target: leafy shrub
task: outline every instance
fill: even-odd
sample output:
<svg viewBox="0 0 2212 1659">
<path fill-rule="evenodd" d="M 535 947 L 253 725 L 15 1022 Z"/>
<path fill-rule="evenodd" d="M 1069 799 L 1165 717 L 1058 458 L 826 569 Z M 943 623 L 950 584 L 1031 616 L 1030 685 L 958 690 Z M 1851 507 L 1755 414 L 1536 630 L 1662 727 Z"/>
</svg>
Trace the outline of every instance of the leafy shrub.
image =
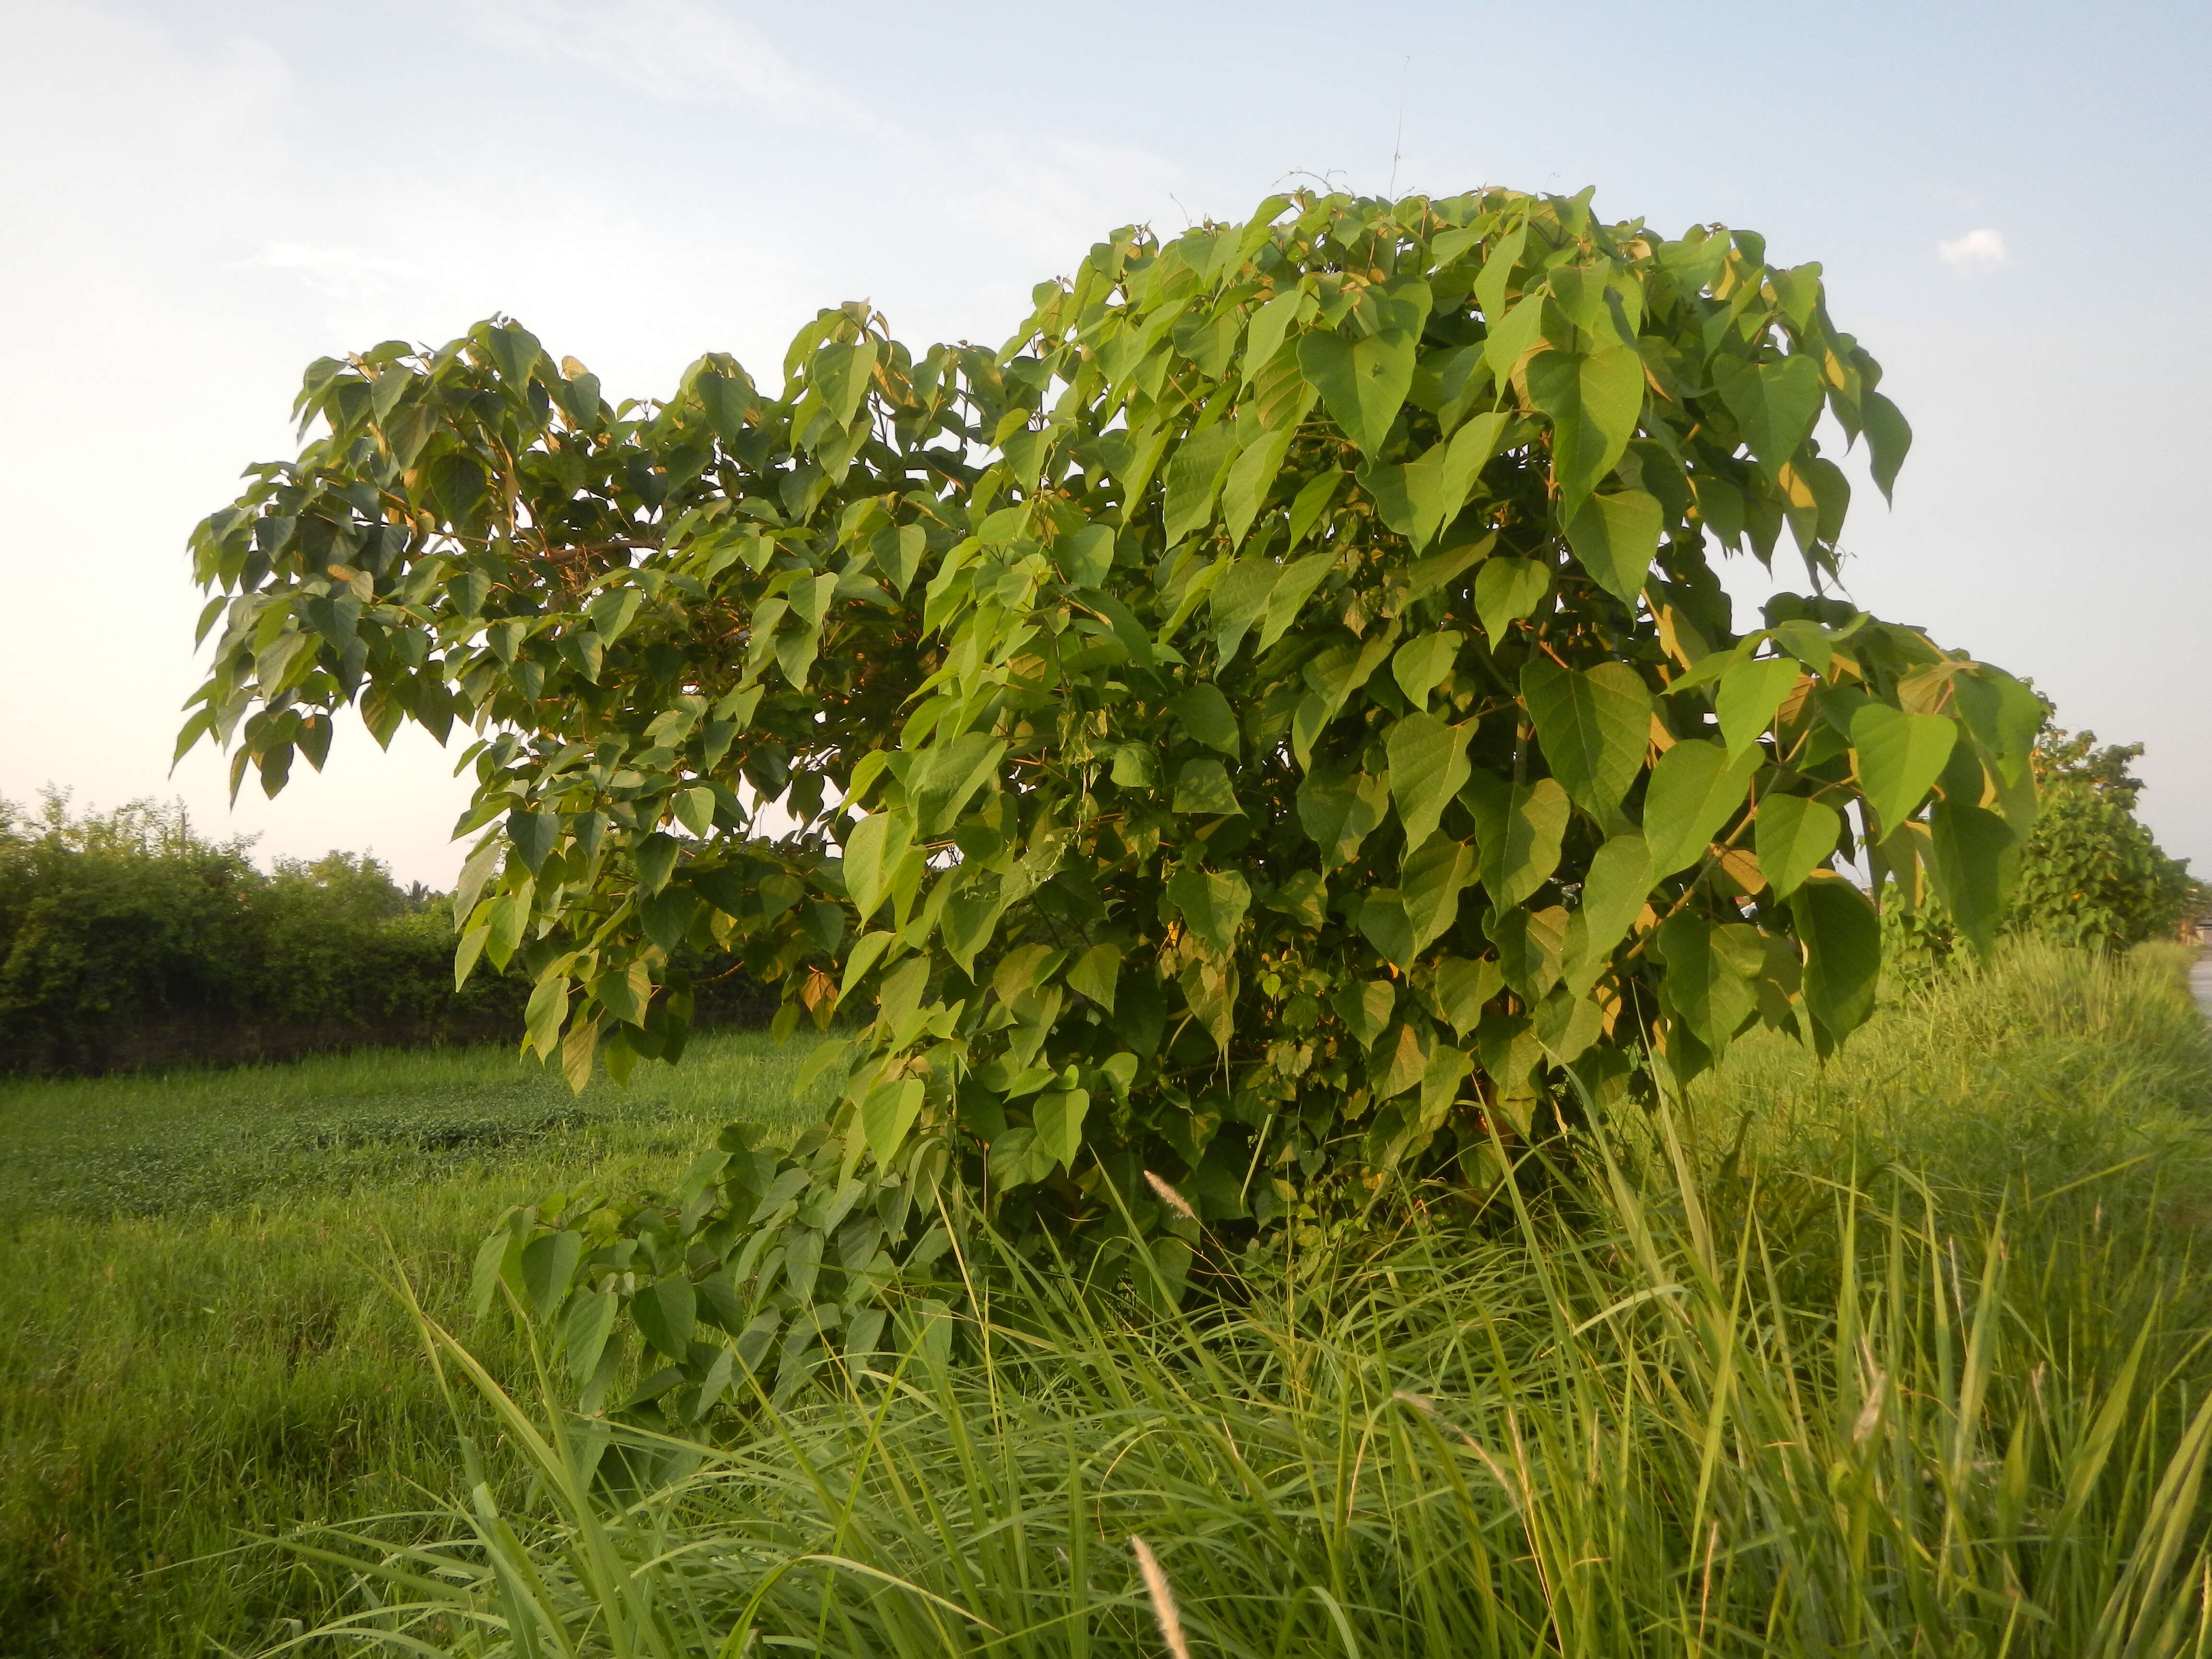
<svg viewBox="0 0 2212 1659">
<path fill-rule="evenodd" d="M 1335 1186 L 1429 1176 L 1478 1188 L 1573 1098 L 1651 1091 L 1646 1054 L 1687 1079 L 1761 1020 L 1831 1050 L 1869 1011 L 1880 963 L 1875 912 L 1832 860 L 1866 842 L 1986 933 L 2001 902 L 2002 854 L 2033 820 L 2031 692 L 1829 593 L 1850 485 L 1812 434 L 1824 411 L 1869 450 L 1886 489 L 1910 439 L 1869 356 L 1828 319 L 1818 267 L 1771 268 L 1759 236 L 1711 226 L 1670 240 L 1568 199 L 1495 191 L 1439 201 L 1274 198 L 1246 225 L 1117 234 L 1054 283 L 1003 349 L 902 347 L 863 305 L 823 312 L 794 341 L 774 397 L 726 356 L 701 358 L 666 403 L 607 404 L 593 376 L 503 320 L 432 352 L 394 343 L 310 368 L 299 407 L 323 432 L 196 533 L 215 663 L 184 737 L 236 739 L 233 776 L 280 789 L 296 754 L 323 763 L 336 708 L 356 702 L 371 729 L 475 727 L 479 841 L 456 899 L 461 964 L 520 963 L 533 980 L 528 1041 L 574 1079 L 680 1054 L 692 1004 L 684 953 L 724 950 L 782 990 L 781 1028 L 870 1009 L 816 1056 L 842 1084 L 831 1118 L 781 1158 L 732 1135 L 665 1203 L 577 1192 L 518 1214 L 479 1264 L 558 1318 L 578 1376 L 603 1376 L 619 1305 L 669 1364 L 647 1387 L 696 1413 L 774 1349 L 785 1387 L 834 1342 L 863 1352 L 881 1334 L 880 1287 L 946 1271 L 948 1239 L 978 1206 L 1012 1235 L 1173 1297 L 1200 1226 L 1335 1225 L 1319 1200 Z M 1809 582 L 1739 634 L 1707 539 L 1770 562 L 1788 532 Z"/>
<path fill-rule="evenodd" d="M 376 860 L 337 851 L 314 861 L 282 860 L 265 876 L 249 860 L 247 839 L 208 840 L 179 808 L 141 800 L 105 814 L 71 814 L 64 798 L 50 795 L 36 813 L 0 802 L 0 1069 L 94 1071 L 158 1061 L 265 1057 L 352 1042 L 486 1036 L 517 1026 L 522 993 L 512 981 L 489 978 L 456 994 L 441 895 L 399 889 Z"/>
<path fill-rule="evenodd" d="M 2036 746 L 2034 763 L 2041 799 L 2041 811 L 2021 856 L 2021 872 L 2008 915 L 2009 927 L 2061 944 L 2116 950 L 2175 933 L 2203 897 L 2183 861 L 2166 855 L 2135 812 L 2142 784 L 2127 769 L 2144 751 L 2142 744 L 2099 746 L 2094 732 L 2070 734 L 2048 725 Z"/>
<path fill-rule="evenodd" d="M 2135 811 L 2142 785 L 2128 769 L 2144 745 L 2100 745 L 2093 731 L 2070 733 L 2046 718 L 2032 757 L 2040 802 L 2033 831 L 2014 854 L 2019 866 L 2000 925 L 2008 933 L 2106 951 L 2124 951 L 2153 939 L 2172 937 L 2204 903 L 2204 889 L 2188 874 L 2186 861 L 2166 855 Z M 1959 952 L 1960 933 L 1941 896 L 1893 882 L 1886 889 L 1883 922 L 1887 951 L 1896 969 L 1910 979 L 1924 979 L 1942 970 Z"/>
</svg>

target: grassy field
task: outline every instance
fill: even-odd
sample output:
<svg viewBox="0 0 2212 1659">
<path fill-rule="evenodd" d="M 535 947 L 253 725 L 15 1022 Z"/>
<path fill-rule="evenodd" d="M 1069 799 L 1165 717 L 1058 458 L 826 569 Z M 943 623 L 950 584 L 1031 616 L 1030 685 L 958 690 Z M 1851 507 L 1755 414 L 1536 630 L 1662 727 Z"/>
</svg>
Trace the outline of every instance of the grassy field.
<svg viewBox="0 0 2212 1659">
<path fill-rule="evenodd" d="M 468 1254 L 499 1207 L 592 1164 L 678 1167 L 721 1121 L 790 1121 L 789 1057 L 749 1036 L 709 1039 L 681 1071 L 574 1102 L 543 1074 L 486 1054 L 374 1056 L 263 1071 L 0 1091 L 9 1347 L 0 1371 L 0 1655 L 247 1652 L 330 1613 L 329 1578 L 240 1539 L 393 1510 L 444 1510 L 446 1577 L 392 1587 L 434 1652 L 737 1656 L 733 1631 L 833 1653 L 1158 1654 L 1157 1606 L 1128 1536 L 1146 1538 L 1196 1653 L 2142 1654 L 2208 1651 L 2201 1493 L 2212 1395 L 2212 1048 L 2171 952 L 2116 964 L 2027 951 L 1990 975 L 1890 1010 L 1825 1072 L 1787 1044 L 1747 1042 L 1673 1127 L 1625 1120 L 1589 1148 L 1574 1211 L 1504 1207 L 1480 1229 L 1423 1225 L 1333 1259 L 1291 1261 L 1235 1318 L 1160 1326 L 1032 1284 L 1009 1287 L 961 1367 L 854 1378 L 848 1395 L 761 1420 L 681 1486 L 613 1518 L 584 1498 L 559 1441 L 542 1437 L 511 1337 L 460 1312 Z M 485 1368 L 460 1399 L 490 1474 L 483 1503 L 463 1506 L 456 1432 L 406 1314 L 375 1278 L 395 1260 Z"/>
<path fill-rule="evenodd" d="M 266 1068 L 0 1086 L 0 1655 L 87 1659 L 253 1650 L 325 1604 L 314 1575 L 264 1551 L 234 1553 L 245 1535 L 283 1533 L 304 1521 L 417 1508 L 450 1493 L 457 1468 L 453 1424 L 427 1370 L 416 1330 L 378 1277 L 398 1267 L 452 1320 L 476 1245 L 500 1211 L 586 1169 L 680 1168 L 724 1121 L 788 1122 L 793 1054 L 751 1033 L 706 1036 L 680 1069 L 643 1072 L 627 1094 L 598 1084 L 579 1098 L 543 1069 L 490 1049 L 363 1054 Z M 509 1364 L 497 1326 L 486 1327 L 487 1359 Z"/>
</svg>

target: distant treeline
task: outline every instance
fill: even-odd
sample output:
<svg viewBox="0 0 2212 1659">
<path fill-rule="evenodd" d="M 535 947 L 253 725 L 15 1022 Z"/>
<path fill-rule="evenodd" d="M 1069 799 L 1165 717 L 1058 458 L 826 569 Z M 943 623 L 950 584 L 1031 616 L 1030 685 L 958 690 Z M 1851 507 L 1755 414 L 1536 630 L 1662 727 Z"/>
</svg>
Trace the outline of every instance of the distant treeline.
<svg viewBox="0 0 2212 1659">
<path fill-rule="evenodd" d="M 204 838 L 180 808 L 140 801 L 105 814 L 72 814 L 64 799 L 52 795 L 36 810 L 0 800 L 0 1072 L 92 1072 L 194 1060 L 228 1062 L 354 1045 L 479 1040 L 519 1033 L 527 982 L 482 970 L 458 994 L 453 986 L 453 931 L 445 894 L 397 885 L 378 860 L 337 851 L 313 861 L 281 860 L 265 874 L 248 857 L 249 841 Z"/>
</svg>

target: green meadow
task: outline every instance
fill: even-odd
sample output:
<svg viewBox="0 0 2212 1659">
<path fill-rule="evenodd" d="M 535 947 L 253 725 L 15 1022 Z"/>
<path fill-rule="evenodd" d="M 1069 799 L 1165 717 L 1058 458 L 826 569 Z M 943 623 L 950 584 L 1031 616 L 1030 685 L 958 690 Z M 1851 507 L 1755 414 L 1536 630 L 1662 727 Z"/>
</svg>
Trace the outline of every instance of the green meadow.
<svg viewBox="0 0 2212 1659">
<path fill-rule="evenodd" d="M 2154 1655 L 2212 1652 L 2202 1485 L 2212 1435 L 2212 1045 L 2172 946 L 2115 959 L 2026 947 L 1888 1008 L 1827 1067 L 1780 1040 L 1748 1040 L 1676 1108 L 1596 1123 L 1516 1190 L 1426 1204 L 1248 1267 L 1234 1301 L 1168 1322 L 1011 1260 L 973 1262 L 983 1314 L 956 1335 L 773 1410 L 759 1401 L 709 1447 L 639 1446 L 673 1475 L 616 1497 L 598 1431 L 551 1411 L 518 1334 L 466 1310 L 469 1259 L 501 1208 L 586 1170 L 665 1180 L 729 1119 L 789 1128 L 799 1055 L 749 1034 L 704 1037 L 682 1067 L 572 1098 L 555 1078 L 488 1050 L 369 1054 L 278 1067 L 0 1089 L 0 1655 L 374 1652 L 488 1655 L 1160 1654 L 1179 1639 L 1193 1655 Z"/>
</svg>

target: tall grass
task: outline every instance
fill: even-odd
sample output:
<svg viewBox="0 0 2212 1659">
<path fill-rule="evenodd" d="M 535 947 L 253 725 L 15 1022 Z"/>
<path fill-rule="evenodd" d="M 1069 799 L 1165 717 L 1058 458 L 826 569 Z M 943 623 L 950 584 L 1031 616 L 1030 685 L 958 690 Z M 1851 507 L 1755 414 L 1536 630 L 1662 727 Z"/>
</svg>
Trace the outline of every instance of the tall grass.
<svg viewBox="0 0 2212 1659">
<path fill-rule="evenodd" d="M 2200 1256 L 2212 1056 L 2169 963 L 2109 963 L 2033 951 L 1892 1015 L 1850 1068 L 1821 1074 L 1779 1053 L 1753 1051 L 1685 1109 L 1595 1127 L 1540 1202 L 1509 1192 L 1474 1222 L 1416 1209 L 1393 1237 L 1249 1275 L 1243 1304 L 1169 1322 L 1010 1259 L 972 1262 L 982 1310 L 949 1348 L 913 1329 L 902 1358 L 842 1377 L 835 1395 L 778 1411 L 764 1400 L 721 1445 L 632 1436 L 628 1461 L 659 1460 L 665 1480 L 611 1496 L 605 1423 L 530 1410 L 435 1319 L 422 1319 L 442 1376 L 496 1418 L 498 1448 L 475 1436 L 444 1542 L 396 1547 L 371 1531 L 326 1531 L 301 1547 L 360 1571 L 361 1611 L 304 1644 L 463 1656 L 1000 1655 L 1298 1654 L 2163 1656 L 2212 1652 L 2212 1572 L 2199 1501 L 2212 1435 L 2212 1279 Z"/>
</svg>

